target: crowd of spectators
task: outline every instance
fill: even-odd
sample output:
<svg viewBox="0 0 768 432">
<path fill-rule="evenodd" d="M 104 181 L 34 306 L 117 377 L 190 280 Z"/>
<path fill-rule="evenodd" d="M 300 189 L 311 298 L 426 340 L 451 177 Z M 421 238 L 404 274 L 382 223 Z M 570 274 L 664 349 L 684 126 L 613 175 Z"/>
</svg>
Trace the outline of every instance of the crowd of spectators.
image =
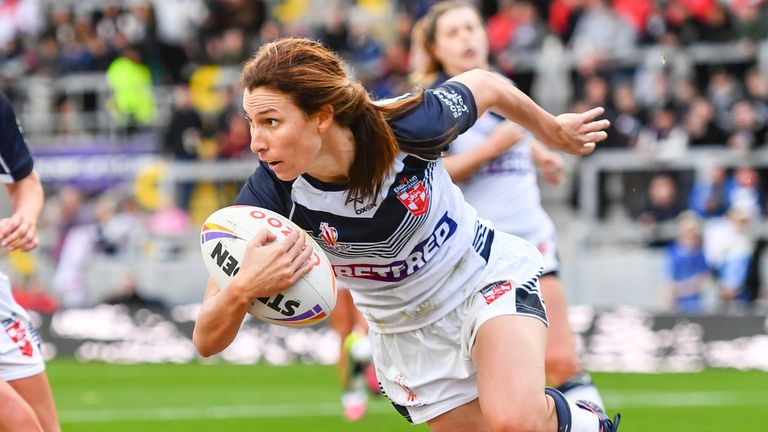
<svg viewBox="0 0 768 432">
<path fill-rule="evenodd" d="M 526 91 L 560 110 L 584 110 L 601 104 L 612 123 L 608 139 L 597 151 L 623 151 L 650 161 L 647 172 L 600 177 L 599 218 L 607 217 L 609 182 L 619 180 L 620 201 L 626 215 L 651 233 L 647 242 L 655 246 L 674 243 L 674 236 L 654 236 L 656 225 L 676 222 L 682 213 L 686 222 L 679 225 L 689 240 L 691 231 L 708 232 L 685 211 L 690 210 L 704 219 L 733 221 L 746 214 L 750 227 L 758 226 L 766 212 L 767 166 L 758 166 L 747 156 L 742 165 L 679 170 L 665 168 L 667 162 L 685 159 L 693 152 L 716 148 L 745 155 L 764 149 L 768 140 L 768 54 L 760 54 L 768 34 L 768 2 L 761 0 L 480 0 L 475 2 L 486 18 L 493 65 Z M 236 72 L 241 62 L 264 42 L 283 36 L 312 36 L 341 54 L 374 97 L 383 98 L 410 91 L 411 27 L 436 0 L 372 0 L 296 1 L 284 0 L 135 0 L 77 1 L 13 0 L 0 4 L 0 86 L 19 106 L 41 107 L 24 86 L 30 77 L 53 79 L 87 73 L 103 75 L 113 94 L 104 106 L 84 88 L 85 97 L 75 101 L 65 94 L 51 96 L 51 110 L 60 125 L 56 133 L 70 134 L 72 113 L 108 110 L 121 128 L 155 133 L 158 152 L 174 160 L 236 159 L 248 157 L 248 125 L 240 113 Z M 88 236 L 91 245 L 106 253 L 103 214 L 119 214 L 123 220 L 131 199 L 92 206 Z M 178 188 L 176 205 L 167 208 L 189 211 L 198 185 L 184 182 Z M 749 233 L 749 250 L 756 251 L 761 237 L 757 230 L 739 229 Z M 156 90 L 170 88 L 166 113 Z M 55 191 L 64 201 L 70 191 Z M 695 51 L 702 44 L 710 50 Z"/>
</svg>

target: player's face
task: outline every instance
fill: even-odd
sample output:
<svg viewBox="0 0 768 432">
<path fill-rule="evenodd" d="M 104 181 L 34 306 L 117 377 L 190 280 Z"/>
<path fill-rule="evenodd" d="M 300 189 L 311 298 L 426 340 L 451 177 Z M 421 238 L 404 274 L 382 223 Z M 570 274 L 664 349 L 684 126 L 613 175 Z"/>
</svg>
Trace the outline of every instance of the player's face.
<svg viewBox="0 0 768 432">
<path fill-rule="evenodd" d="M 286 181 L 295 179 L 306 171 L 321 149 L 321 140 L 317 125 L 317 116 L 309 116 L 300 109 L 288 95 L 262 87 L 244 91 L 243 106 L 246 117 L 250 125 L 250 150 L 259 155 L 259 159 L 266 162 L 279 179 Z"/>
<path fill-rule="evenodd" d="M 476 11 L 469 7 L 461 7 L 444 12 L 438 19 L 436 27 L 433 54 L 442 65 L 447 74 L 454 76 L 475 68 L 487 68 L 488 46 L 487 37 L 482 23 Z"/>
</svg>

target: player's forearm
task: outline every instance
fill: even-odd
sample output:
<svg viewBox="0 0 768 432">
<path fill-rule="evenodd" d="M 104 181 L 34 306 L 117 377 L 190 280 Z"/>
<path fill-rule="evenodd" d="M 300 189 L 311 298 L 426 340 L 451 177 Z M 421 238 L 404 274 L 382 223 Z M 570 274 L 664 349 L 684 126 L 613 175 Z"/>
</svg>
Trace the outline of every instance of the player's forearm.
<svg viewBox="0 0 768 432">
<path fill-rule="evenodd" d="M 538 105 L 530 98 L 508 81 L 494 73 L 477 69 L 455 76 L 452 80 L 458 81 L 467 86 L 472 93 L 477 107 L 478 115 L 491 108 L 500 115 L 521 125 L 533 133 L 548 145 L 556 141 L 561 128 L 555 117 Z"/>
<path fill-rule="evenodd" d="M 496 154 L 490 151 L 484 146 L 478 146 L 466 152 L 456 155 L 447 156 L 443 158 L 444 165 L 449 174 L 454 182 L 461 182 L 468 179 L 485 163 L 492 159 Z"/>
<path fill-rule="evenodd" d="M 241 326 L 246 313 L 250 304 L 237 294 L 236 288 L 222 290 L 206 299 L 203 303 L 195 323 L 193 334 L 193 342 L 198 352 L 204 357 L 208 357 L 224 350 L 230 345 L 236 336 Z"/>
<path fill-rule="evenodd" d="M 6 187 L 14 213 L 20 214 L 29 222 L 36 224 L 43 206 L 43 189 L 37 172 L 33 170 L 28 176 L 14 183 L 7 184 Z"/>
</svg>

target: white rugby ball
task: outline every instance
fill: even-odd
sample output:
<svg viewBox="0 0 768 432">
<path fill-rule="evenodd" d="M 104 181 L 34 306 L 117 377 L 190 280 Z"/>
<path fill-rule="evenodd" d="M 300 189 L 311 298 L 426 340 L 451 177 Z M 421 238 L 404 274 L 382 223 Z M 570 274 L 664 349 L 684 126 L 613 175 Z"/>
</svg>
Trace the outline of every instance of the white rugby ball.
<svg viewBox="0 0 768 432">
<path fill-rule="evenodd" d="M 220 288 L 224 289 L 232 278 L 239 270 L 247 242 L 262 228 L 266 228 L 276 236 L 278 241 L 297 229 L 306 236 L 307 244 L 314 249 L 312 256 L 313 268 L 291 287 L 271 297 L 260 298 L 254 301 L 248 312 L 255 317 L 268 323 L 293 327 L 299 327 L 315 324 L 327 318 L 336 304 L 336 282 L 331 264 L 324 252 L 308 234 L 291 221 L 279 214 L 269 210 L 252 206 L 229 206 L 216 211 L 207 218 L 201 229 L 201 248 L 203 260 L 210 275 Z"/>
</svg>

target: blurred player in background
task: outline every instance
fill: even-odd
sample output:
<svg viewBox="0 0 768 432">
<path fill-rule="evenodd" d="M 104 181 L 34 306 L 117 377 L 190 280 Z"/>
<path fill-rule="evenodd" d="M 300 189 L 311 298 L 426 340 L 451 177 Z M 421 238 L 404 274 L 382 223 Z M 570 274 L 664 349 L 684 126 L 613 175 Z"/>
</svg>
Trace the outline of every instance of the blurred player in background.
<svg viewBox="0 0 768 432">
<path fill-rule="evenodd" d="M 0 353 L 0 431 L 17 432 L 35 431 L 52 432 L 60 431 L 54 402 L 46 374 L 44 362 L 40 350 L 38 337 L 25 310 L 14 301 L 9 278 L 0 273 Z M 33 162 L 18 125 L 12 108 L 6 96 L 0 92 L 0 173 L 10 199 L 13 212 L 11 216 L 0 219 L 0 245 L 6 251 L 16 250 L 27 251 L 34 249 L 38 244 L 36 225 L 43 203 L 43 190 L 38 175 L 33 169 Z"/>
<path fill-rule="evenodd" d="M 507 81 L 488 71 L 474 70 L 455 77 L 438 88 L 378 103 L 373 103 L 361 83 L 349 77 L 340 59 L 320 44 L 306 39 L 285 39 L 263 45 L 245 65 L 240 78 L 244 89 L 243 107 L 250 124 L 251 148 L 261 161 L 238 195 L 237 204 L 261 206 L 286 216 L 319 241 L 331 261 L 340 283 L 348 287 L 369 325 L 376 373 L 383 391 L 401 415 L 413 423 L 427 423 L 433 431 L 530 430 L 584 432 L 616 432 L 619 418 L 612 421 L 593 403 L 571 401 L 554 388 L 545 388 L 544 360 L 547 318 L 538 287 L 542 263 L 541 254 L 525 240 L 492 229 L 479 220 L 437 159 L 448 145 L 490 107 L 533 130 L 548 146 L 577 154 L 587 154 L 606 136 L 607 120 L 595 120 L 603 111 L 599 107 L 581 114 L 550 115 Z M 296 230 L 280 241 L 264 228 L 249 241 L 237 272 L 226 287 L 219 287 L 210 277 L 194 329 L 193 341 L 200 355 L 211 356 L 231 345 L 252 302 L 259 297 L 270 297 L 288 288 L 312 269 L 311 247 L 306 247 L 306 237 Z M 334 230 L 333 241 L 322 240 L 323 230 Z"/>
<path fill-rule="evenodd" d="M 336 305 L 329 318 L 329 324 L 340 337 L 340 350 L 337 368 L 343 393 L 341 399 L 345 418 L 352 421 L 361 419 L 366 411 L 369 392 L 378 394 L 378 384 L 372 364 L 370 341 L 367 336 L 368 330 L 368 325 L 363 316 L 355 307 L 351 294 L 347 289 L 339 288 Z"/>
<path fill-rule="evenodd" d="M 531 133 L 491 112 L 486 112 L 472 127 L 457 138 L 450 146 L 444 164 L 452 179 L 461 187 L 466 201 L 478 210 L 478 215 L 491 221 L 496 229 L 524 238 L 537 247 L 544 257 L 544 267 L 540 285 L 546 304 L 549 323 L 545 363 L 548 384 L 555 387 L 573 400 L 589 400 L 603 406 L 603 402 L 589 375 L 581 370 L 568 320 L 565 294 L 558 276 L 559 265 L 555 239 L 555 226 L 542 206 L 533 161 L 538 165 L 545 180 L 557 185 L 564 180 L 563 160 L 561 156 L 547 148 L 533 137 Z M 414 63 L 414 80 L 426 87 L 436 87 L 452 77 L 476 68 L 488 69 L 488 40 L 479 12 L 471 4 L 461 1 L 448 1 L 435 4 L 414 28 L 412 38 L 418 61 Z"/>
</svg>

